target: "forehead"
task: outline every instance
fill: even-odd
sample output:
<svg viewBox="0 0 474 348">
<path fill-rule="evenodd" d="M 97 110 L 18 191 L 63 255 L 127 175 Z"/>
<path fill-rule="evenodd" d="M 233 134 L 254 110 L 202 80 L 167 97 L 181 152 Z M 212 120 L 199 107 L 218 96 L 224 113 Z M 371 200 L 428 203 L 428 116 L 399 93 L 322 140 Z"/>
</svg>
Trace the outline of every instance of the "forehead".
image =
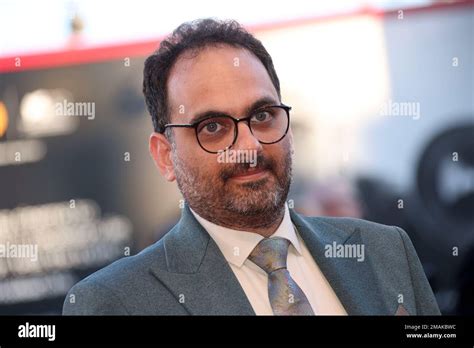
<svg viewBox="0 0 474 348">
<path fill-rule="evenodd" d="M 272 97 L 278 102 L 278 95 L 265 68 L 258 58 L 246 49 L 224 45 L 216 47 L 206 47 L 197 53 L 186 52 L 180 57 L 171 70 L 168 81 L 168 98 L 173 121 L 179 117 L 183 120 L 191 118 L 193 114 L 205 111 L 209 109 L 238 114 L 255 101 L 263 97 Z M 176 115 L 178 108 L 184 107 L 185 112 L 181 115 Z"/>
</svg>

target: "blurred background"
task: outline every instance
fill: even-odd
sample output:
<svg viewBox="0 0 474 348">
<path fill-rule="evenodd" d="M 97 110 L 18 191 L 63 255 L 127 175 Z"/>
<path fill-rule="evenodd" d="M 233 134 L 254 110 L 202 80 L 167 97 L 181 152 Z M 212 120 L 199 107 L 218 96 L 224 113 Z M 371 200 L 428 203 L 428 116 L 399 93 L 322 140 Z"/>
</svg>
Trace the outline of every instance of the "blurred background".
<svg viewBox="0 0 474 348">
<path fill-rule="evenodd" d="M 178 221 L 183 201 L 177 187 L 161 178 L 148 154 L 148 138 L 153 128 L 141 92 L 143 61 L 157 48 L 160 40 L 182 22 L 205 17 L 234 18 L 260 38 L 272 56 L 281 81 L 283 102 L 293 107 L 292 126 L 296 143 L 294 178 L 288 205 L 306 215 L 354 216 L 404 228 L 416 247 L 443 314 L 474 314 L 474 3 L 470 1 L 302 1 L 241 1 L 231 4 L 215 1 L 73 1 L 0 0 L 0 314 L 60 314 L 65 294 L 74 283 L 118 258 L 134 254 L 156 241 Z M 83 104 L 88 117 L 64 116 L 69 101 Z M 37 246 L 37 256 L 18 253 L 21 245 Z M 58 104 L 65 109 L 58 117 Z"/>
</svg>

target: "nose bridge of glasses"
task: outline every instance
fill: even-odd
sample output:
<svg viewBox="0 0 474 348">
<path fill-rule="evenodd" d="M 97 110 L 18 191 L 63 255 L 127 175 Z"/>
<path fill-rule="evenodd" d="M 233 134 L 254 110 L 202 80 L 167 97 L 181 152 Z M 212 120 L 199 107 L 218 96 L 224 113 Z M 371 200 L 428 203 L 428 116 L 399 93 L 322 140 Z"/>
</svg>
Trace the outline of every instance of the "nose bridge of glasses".
<svg viewBox="0 0 474 348">
<path fill-rule="evenodd" d="M 237 121 L 235 122 L 237 129 L 237 138 L 235 141 L 234 147 L 244 148 L 246 149 L 257 148 L 261 146 L 259 141 L 253 133 L 250 127 L 249 118 L 234 119 Z"/>
</svg>

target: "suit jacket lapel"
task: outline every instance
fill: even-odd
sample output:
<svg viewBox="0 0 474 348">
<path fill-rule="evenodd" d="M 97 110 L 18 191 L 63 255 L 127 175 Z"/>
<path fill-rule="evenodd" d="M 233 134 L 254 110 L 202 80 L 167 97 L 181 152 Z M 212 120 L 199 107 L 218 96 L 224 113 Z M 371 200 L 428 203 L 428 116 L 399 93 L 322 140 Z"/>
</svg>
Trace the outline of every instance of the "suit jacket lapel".
<svg viewBox="0 0 474 348">
<path fill-rule="evenodd" d="M 190 314 L 197 315 L 251 315 L 255 314 L 239 282 L 215 242 L 193 216 L 186 204 L 179 222 L 163 239 L 166 258 L 166 267 L 157 263 L 152 266 L 150 271 L 177 299 Z"/>
<path fill-rule="evenodd" d="M 156 262 L 149 271 L 169 290 L 190 314 L 199 315 L 256 315 L 236 277 L 215 242 L 193 216 L 186 204 L 179 222 L 163 239 L 166 258 L 166 266 Z M 355 258 L 331 258 L 325 256 L 325 247 L 329 245 L 364 244 L 360 232 L 357 228 L 349 234 L 316 218 L 305 218 L 290 210 L 291 219 L 316 262 L 349 315 L 388 314 L 390 306 L 384 299 L 373 269 L 369 254 L 366 252 L 364 261 L 360 262 Z"/>
<path fill-rule="evenodd" d="M 357 261 L 357 258 L 347 258 L 325 257 L 325 249 L 327 245 L 333 245 L 334 241 L 337 245 L 364 244 L 359 230 L 357 229 L 348 234 L 317 218 L 312 218 L 310 223 L 305 218 L 290 210 L 291 218 L 301 236 L 317 264 L 326 278 L 349 315 L 388 314 L 390 306 L 383 300 L 381 288 L 379 290 L 378 283 L 370 257 L 366 251 L 364 261 Z"/>
</svg>

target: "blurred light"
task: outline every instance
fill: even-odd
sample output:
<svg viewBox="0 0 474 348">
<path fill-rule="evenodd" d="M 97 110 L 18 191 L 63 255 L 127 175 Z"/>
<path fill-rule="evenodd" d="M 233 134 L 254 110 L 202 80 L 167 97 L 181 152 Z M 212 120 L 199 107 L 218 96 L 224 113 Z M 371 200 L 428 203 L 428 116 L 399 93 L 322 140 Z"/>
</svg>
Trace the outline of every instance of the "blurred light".
<svg viewBox="0 0 474 348">
<path fill-rule="evenodd" d="M 170 32 L 182 22 L 205 17 L 230 18 L 235 19 L 245 25 L 265 24 L 274 22 L 285 21 L 312 16 L 327 16 L 352 13 L 362 9 L 373 8 L 384 10 L 432 5 L 433 0 L 347 0 L 343 1 L 273 0 L 241 0 L 232 5 L 220 0 L 177 0 L 164 3 L 159 1 L 137 0 L 131 2 L 123 0 L 104 0 L 100 1 L 90 0 L 71 1 L 57 0 L 2 0 L 0 16 L 0 32 L 11 34 L 2 36 L 0 43 L 0 54 L 9 55 L 27 51 L 40 51 L 61 49 L 67 47 L 75 33 L 70 27 L 76 17 L 80 17 L 84 27 L 79 41 L 86 45 L 95 45 L 155 38 Z M 22 25 L 17 25 L 20 18 Z"/>
<path fill-rule="evenodd" d="M 47 91 L 43 90 L 38 90 L 38 91 L 31 93 L 26 94 L 23 99 L 21 105 L 21 114 L 24 122 L 28 124 L 39 123 L 44 121 L 53 108 L 53 103 L 52 99 Z"/>
<path fill-rule="evenodd" d="M 24 135 L 31 136 L 42 136 L 61 135 L 71 133 L 78 127 L 79 121 L 77 118 L 56 114 L 56 105 L 63 104 L 64 100 L 72 101 L 71 93 L 65 90 L 58 89 L 52 90 L 40 89 L 29 93 L 25 94 L 21 101 L 20 108 L 21 117 L 18 128 Z"/>
<path fill-rule="evenodd" d="M 6 133 L 8 126 L 8 113 L 6 107 L 4 103 L 0 101 L 0 138 Z"/>
<path fill-rule="evenodd" d="M 46 145 L 43 141 L 33 139 L 29 140 L 18 140 L 2 142 L 0 144 L 0 166 L 17 165 L 21 165 L 29 163 L 37 162 L 43 159 L 47 153 L 47 149 Z"/>
<path fill-rule="evenodd" d="M 290 28 L 266 31 L 257 37 L 265 44 L 272 57 L 282 85 L 283 101 L 293 106 L 292 120 L 304 131 L 296 137 L 296 150 L 299 156 L 295 162 L 298 171 L 310 177 L 327 178 L 337 174 L 339 170 L 350 165 L 349 159 L 355 150 L 359 132 L 368 121 L 376 117 L 381 104 L 390 96 L 390 82 L 383 24 L 382 19 L 376 16 L 364 15 L 336 21 L 315 22 Z"/>
</svg>

